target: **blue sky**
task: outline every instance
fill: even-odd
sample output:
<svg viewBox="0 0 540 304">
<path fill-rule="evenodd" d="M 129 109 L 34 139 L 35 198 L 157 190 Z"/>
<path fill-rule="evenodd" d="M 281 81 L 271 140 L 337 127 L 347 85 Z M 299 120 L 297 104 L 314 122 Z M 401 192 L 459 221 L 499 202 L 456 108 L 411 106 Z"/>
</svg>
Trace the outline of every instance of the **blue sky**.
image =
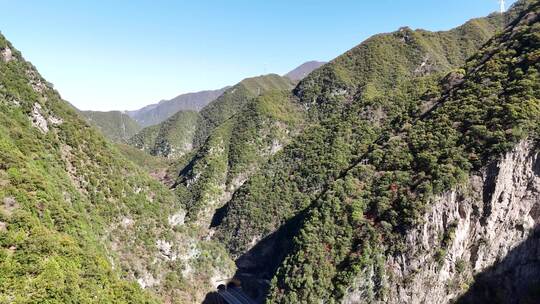
<svg viewBox="0 0 540 304">
<path fill-rule="evenodd" d="M 238 82 L 243 78 L 273 72 L 281 75 L 307 60 L 330 60 L 376 33 L 393 31 L 404 25 L 432 30 L 442 30 L 454 27 L 473 17 L 484 16 L 498 9 L 497 0 L 378 0 L 374 1 L 358 0 L 231 0 L 227 1 L 111 0 L 66 1 L 60 0 L 0 0 L 0 30 L 39 70 L 44 77 L 55 85 L 64 98 L 79 108 L 96 110 L 133 109 L 184 93 L 207 89 L 215 89 Z M 508 6 L 516 1 L 507 1 Z"/>
</svg>

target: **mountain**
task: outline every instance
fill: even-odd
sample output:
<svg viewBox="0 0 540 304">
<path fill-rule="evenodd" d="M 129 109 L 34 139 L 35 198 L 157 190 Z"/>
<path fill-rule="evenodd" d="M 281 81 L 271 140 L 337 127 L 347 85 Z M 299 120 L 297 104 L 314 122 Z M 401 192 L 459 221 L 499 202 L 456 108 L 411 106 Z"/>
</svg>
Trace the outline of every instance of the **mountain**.
<svg viewBox="0 0 540 304">
<path fill-rule="evenodd" d="M 99 112 L 101 111 L 81 111 L 81 113 L 87 120 L 90 124 L 96 127 L 108 138 L 116 142 L 125 142 L 143 128 L 138 123 L 127 115 L 119 111 Z"/>
<path fill-rule="evenodd" d="M 239 83 L 227 89 L 223 94 L 203 108 L 199 113 L 191 111 L 180 111 L 161 124 L 145 128 L 129 140 L 130 144 L 151 154 L 171 158 L 178 158 L 203 144 L 213 129 L 233 116 L 251 100 L 260 94 L 273 90 L 290 90 L 293 86 L 289 79 L 273 74 L 244 79 Z"/>
<path fill-rule="evenodd" d="M 200 226 L 206 227 L 210 226 L 213 216 L 215 220 L 216 209 L 221 208 L 225 202 L 231 199 L 231 195 L 255 172 L 271 157 L 280 151 L 301 130 L 304 119 L 303 111 L 290 97 L 290 93 L 286 90 L 270 90 L 251 100 L 241 110 L 214 129 L 206 141 L 194 154 L 190 155 L 189 161 L 181 171 L 173 188 L 180 198 L 186 209 L 186 220 L 196 222 Z"/>
<path fill-rule="evenodd" d="M 271 287 L 270 301 L 283 302 L 302 300 L 341 299 L 345 302 L 377 302 L 394 303 L 430 301 L 437 303 L 453 302 L 474 280 L 474 275 L 497 265 L 511 249 L 528 240 L 539 243 L 534 231 L 538 221 L 535 211 L 539 205 L 537 165 L 538 124 L 540 111 L 539 97 L 540 3 L 536 3 L 500 34 L 493 38 L 459 70 L 447 75 L 427 96 L 408 100 L 404 106 L 412 107 L 412 115 L 399 116 L 400 122 L 378 136 L 355 161 L 321 192 L 303 216 L 297 238 L 293 241 L 292 249 L 278 270 Z M 504 266 L 506 279 L 515 276 L 518 280 L 498 285 L 496 276 L 491 277 L 474 299 L 483 298 L 484 302 L 505 303 L 538 300 L 538 262 L 524 262 L 538 255 L 535 251 L 522 250 L 523 256 Z M 520 272 L 525 269 L 533 273 L 530 280 Z"/>
<path fill-rule="evenodd" d="M 484 162 L 474 162 L 476 170 L 482 170 L 491 160 L 495 161 L 516 142 L 495 144 L 493 134 L 482 140 L 495 146 L 486 148 L 486 152 L 462 150 L 452 164 L 437 165 L 429 156 L 447 158 L 455 152 L 450 150 L 433 151 L 426 147 L 429 138 L 417 139 L 421 133 L 434 134 L 438 127 L 418 129 L 413 137 L 405 137 L 402 129 L 411 126 L 438 107 L 446 92 L 459 83 L 467 70 L 446 74 L 464 65 L 492 35 L 519 15 L 526 2 L 522 0 L 505 16 L 497 14 L 473 20 L 458 28 L 445 32 L 433 32 L 403 28 L 394 33 L 375 36 L 309 75 L 294 90 L 295 97 L 308 111 L 312 126 L 305 129 L 231 195 L 232 199 L 219 208 L 212 225 L 216 230 L 214 237 L 227 245 L 232 255 L 237 258 L 238 275 L 247 285 L 272 279 L 269 302 L 328 302 L 346 298 L 351 303 L 362 300 L 352 297 L 365 294 L 381 298 L 385 291 L 365 288 L 376 285 L 385 277 L 356 277 L 377 270 L 377 262 L 403 244 L 400 240 L 406 232 L 415 228 L 427 205 L 426 200 L 465 182 L 464 178 L 474 171 L 459 171 L 470 166 L 460 160 L 476 157 Z M 502 43 L 491 41 L 488 47 L 496 51 Z M 396 246 L 376 246 L 381 239 Z M 534 48 L 524 55 L 536 59 Z M 428 172 L 419 169 L 426 164 L 434 167 Z M 492 53 L 483 51 L 480 56 L 487 60 Z M 482 120 L 489 122 L 492 116 L 479 114 Z M 494 81 L 486 78 L 473 80 L 478 83 Z M 532 85 L 525 90 L 534 96 L 535 89 Z M 415 151 L 409 151 L 416 143 L 422 147 Z M 529 94 L 530 107 L 535 108 L 534 101 Z M 528 83 L 535 83 L 534 72 Z M 481 69 L 482 65 L 477 63 L 473 69 Z"/>
<path fill-rule="evenodd" d="M 218 280 L 229 277 L 234 268 L 226 253 L 219 244 L 199 237 L 197 227 L 190 228 L 183 225 L 184 210 L 172 192 L 122 155 L 117 148 L 93 127 L 89 125 L 71 105 L 61 99 L 59 95 L 4 37 L 0 36 L 0 303 L 176 303 L 199 302 Z"/>
<path fill-rule="evenodd" d="M 136 134 L 129 140 L 129 144 L 151 155 L 172 158 L 178 158 L 191 151 L 193 147 L 193 141 L 197 126 L 201 118 L 200 114 L 194 111 L 179 111 L 160 124 L 147 127 Z"/>
<path fill-rule="evenodd" d="M 237 113 L 253 98 L 265 92 L 273 90 L 290 90 L 293 86 L 290 80 L 275 74 L 266 75 L 244 79 L 238 84 L 228 90 L 217 99 L 204 108 L 200 113 L 202 117 L 201 123 L 199 124 L 194 141 L 194 146 L 198 147 L 206 140 L 211 130 Z"/>
<path fill-rule="evenodd" d="M 296 68 L 284 75 L 284 77 L 288 77 L 290 79 L 294 81 L 299 81 L 306 77 L 308 75 L 313 71 L 317 69 L 323 65 L 327 63 L 325 62 L 313 61 L 309 61 L 302 64 Z"/>
<path fill-rule="evenodd" d="M 393 33 L 376 35 L 315 71 L 297 85 L 293 92 L 312 122 L 310 127 L 305 130 L 263 169 L 245 184 L 233 197 L 227 208 L 227 214 L 217 233 L 229 245 L 232 252 L 237 255 L 247 250 L 252 239 L 260 238 L 274 231 L 286 220 L 304 208 L 322 192 L 324 188 L 353 163 L 382 134 L 387 131 L 389 124 L 400 124 L 399 118 L 410 113 L 395 112 L 396 108 L 406 111 L 414 110 L 400 106 L 404 99 L 420 96 L 446 73 L 464 64 L 466 59 L 474 54 L 501 26 L 503 17 L 499 14 L 473 20 L 458 28 L 444 32 L 413 31 L 405 27 Z M 274 211 L 259 214 L 261 205 Z M 417 83 L 410 83 L 413 78 L 423 79 Z M 250 217 L 248 224 L 243 223 Z"/>
<path fill-rule="evenodd" d="M 406 28 L 372 37 L 309 74 L 294 86 L 291 79 L 272 74 L 246 79 L 226 91 L 200 111 L 181 110 L 159 124 L 145 128 L 129 140 L 135 147 L 110 142 L 58 94 L 1 34 L 0 38 L 0 303 L 201 303 L 205 294 L 233 276 L 241 282 L 242 289 L 259 303 L 538 303 L 540 298 L 540 157 L 540 0 L 520 0 L 506 13 L 474 19 L 452 30 L 436 32 Z"/>
<path fill-rule="evenodd" d="M 156 104 L 146 106 L 138 110 L 130 111 L 126 111 L 127 115 L 128 115 L 139 123 L 143 127 L 159 124 L 179 111 L 200 111 L 203 107 L 224 93 L 227 87 L 217 90 L 210 90 L 184 94 L 178 96 L 170 100 L 163 100 Z"/>
</svg>

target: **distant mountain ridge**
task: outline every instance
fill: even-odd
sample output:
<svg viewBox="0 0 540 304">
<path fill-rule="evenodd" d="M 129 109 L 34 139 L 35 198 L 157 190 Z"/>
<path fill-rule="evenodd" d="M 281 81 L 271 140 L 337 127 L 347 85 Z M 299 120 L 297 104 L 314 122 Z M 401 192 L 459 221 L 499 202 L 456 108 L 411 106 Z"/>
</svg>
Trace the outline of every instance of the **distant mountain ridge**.
<svg viewBox="0 0 540 304">
<path fill-rule="evenodd" d="M 270 90 L 287 91 L 292 89 L 293 85 L 290 79 L 274 74 L 268 74 L 244 79 L 237 84 L 225 90 L 220 96 L 203 108 L 200 112 L 190 111 L 179 111 L 161 123 L 144 128 L 129 140 L 129 144 L 152 155 L 173 158 L 178 158 L 196 148 L 202 146 L 213 129 L 240 111 L 249 101 Z"/>
<path fill-rule="evenodd" d="M 309 61 L 302 64 L 296 68 L 284 75 L 284 77 L 288 77 L 290 79 L 294 81 L 299 81 L 306 77 L 307 76 L 313 71 L 325 64 L 326 64 L 326 62 L 314 61 Z"/>
<path fill-rule="evenodd" d="M 145 127 L 161 123 L 179 111 L 198 111 L 225 92 L 228 87 L 216 90 L 207 90 L 198 92 L 183 94 L 169 100 L 163 100 L 156 104 L 148 105 L 138 110 L 130 111 L 126 111 L 127 116 L 128 115 L 136 121 L 143 127 Z"/>
<path fill-rule="evenodd" d="M 80 112 L 88 122 L 96 127 L 108 138 L 115 142 L 120 142 L 124 143 L 143 128 L 133 119 L 125 113 L 118 111 L 110 111 L 106 112 L 96 111 L 80 111 Z"/>
<path fill-rule="evenodd" d="M 137 110 L 127 111 L 80 111 L 81 114 L 92 124 L 102 131 L 103 134 L 114 142 L 125 142 L 144 128 L 154 126 L 165 122 L 170 119 L 177 121 L 179 117 L 191 117 L 183 124 L 186 125 L 193 121 L 194 115 L 213 101 L 217 99 L 231 88 L 231 85 L 223 88 L 215 90 L 206 90 L 197 92 L 182 94 L 170 100 L 162 100 L 157 103 L 145 106 Z M 283 76 L 295 82 L 299 81 L 321 66 L 326 62 L 313 61 L 309 61 L 302 64 Z M 157 128 L 151 128 L 142 133 L 145 138 L 150 134 L 157 136 Z M 186 111 L 192 113 L 181 115 L 176 118 L 172 118 L 180 111 Z M 187 151 L 192 149 L 186 146 Z"/>
</svg>

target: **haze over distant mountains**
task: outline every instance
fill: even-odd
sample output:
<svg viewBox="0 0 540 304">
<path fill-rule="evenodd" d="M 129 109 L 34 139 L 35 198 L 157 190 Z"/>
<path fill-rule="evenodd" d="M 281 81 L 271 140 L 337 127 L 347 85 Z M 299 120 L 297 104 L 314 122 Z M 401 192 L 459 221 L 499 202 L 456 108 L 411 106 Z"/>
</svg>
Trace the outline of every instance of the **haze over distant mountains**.
<svg viewBox="0 0 540 304">
<path fill-rule="evenodd" d="M 157 103 L 148 105 L 137 110 L 127 111 L 80 111 L 87 121 L 102 131 L 102 133 L 115 142 L 126 142 L 138 132 L 144 128 L 160 124 L 171 118 L 180 111 L 191 112 L 190 116 L 186 113 L 177 116 L 174 120 L 175 121 L 179 118 L 191 117 L 225 93 L 231 87 L 229 86 L 215 90 L 207 90 L 198 92 L 182 94 L 170 100 L 163 100 Z M 310 61 L 302 64 L 283 76 L 295 82 L 299 81 L 324 64 L 324 62 L 314 61 Z M 152 133 L 150 130 L 157 130 L 161 127 L 145 130 L 145 134 Z"/>
<path fill-rule="evenodd" d="M 165 120 L 173 115 L 177 112 L 183 110 L 189 110 L 198 111 L 221 95 L 228 87 L 216 90 L 208 90 L 192 93 L 182 94 L 170 100 L 163 100 L 156 104 L 152 104 L 144 107 L 138 110 L 130 111 L 126 111 L 126 114 L 138 122 L 143 127 L 145 127 L 157 124 Z"/>
<path fill-rule="evenodd" d="M 170 100 L 163 100 L 158 103 L 149 105 L 137 110 L 129 111 L 125 112 L 143 127 L 159 124 L 175 114 L 179 111 L 199 111 L 205 106 L 223 94 L 229 87 L 225 87 L 217 90 L 208 90 L 192 93 L 182 94 Z M 302 64 L 286 74 L 284 76 L 294 81 L 299 81 L 308 75 L 313 71 L 324 64 L 326 62 L 313 61 L 309 61 Z"/>
<path fill-rule="evenodd" d="M 294 84 L 289 78 L 280 76 L 276 74 L 269 74 L 245 79 L 226 90 L 223 94 L 203 108 L 200 112 L 181 110 L 163 122 L 145 128 L 136 134 L 128 141 L 131 145 L 152 155 L 170 158 L 178 158 L 204 144 L 213 129 L 228 120 L 243 109 L 250 101 L 260 95 L 272 90 L 283 91 L 291 90 Z"/>
<path fill-rule="evenodd" d="M 299 81 L 306 77 L 307 76 L 313 71 L 325 64 L 327 62 L 313 61 L 308 61 L 299 66 L 286 74 L 284 76 L 294 81 Z"/>
</svg>

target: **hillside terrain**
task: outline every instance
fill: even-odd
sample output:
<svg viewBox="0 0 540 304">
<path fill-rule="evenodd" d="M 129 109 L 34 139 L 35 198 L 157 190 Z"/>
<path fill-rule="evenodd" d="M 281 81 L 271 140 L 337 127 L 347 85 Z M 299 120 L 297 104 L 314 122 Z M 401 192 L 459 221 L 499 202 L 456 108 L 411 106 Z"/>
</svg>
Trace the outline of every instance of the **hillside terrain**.
<svg viewBox="0 0 540 304">
<path fill-rule="evenodd" d="M 142 129 L 140 125 L 128 115 L 119 111 L 99 112 L 101 111 L 81 111 L 82 114 L 90 124 L 96 127 L 108 138 L 115 142 L 120 142 L 124 143 Z"/>
<path fill-rule="evenodd" d="M 290 93 L 273 89 L 248 102 L 241 111 L 224 122 L 212 131 L 205 143 L 189 158 L 189 162 L 179 173 L 177 180 L 173 187 L 183 203 L 187 212 L 187 220 L 197 222 L 199 226 L 208 227 L 216 209 L 222 207 L 224 202 L 228 201 L 233 193 L 254 173 L 258 171 L 260 166 L 290 142 L 291 138 L 298 134 L 301 129 L 304 118 L 301 108 L 291 100 Z"/>
<path fill-rule="evenodd" d="M 348 301 L 398 303 L 430 300 L 437 302 L 450 301 L 466 289 L 475 274 L 494 263 L 510 249 L 526 239 L 534 229 L 536 218 L 529 216 L 522 218 L 524 227 L 518 238 L 514 233 L 515 227 L 496 224 L 502 218 L 512 223 L 507 207 L 526 208 L 523 213 L 530 214 L 538 202 L 538 196 L 524 197 L 506 197 L 502 192 L 516 193 L 518 185 L 504 182 L 511 179 L 504 170 L 505 166 L 514 166 L 516 179 L 534 177 L 539 113 L 539 30 L 538 15 L 540 7 L 538 3 L 509 26 L 503 34 L 493 39 L 466 63 L 464 68 L 445 77 L 428 97 L 407 99 L 406 108 L 413 109 L 412 114 L 401 116 L 398 124 L 391 126 L 368 145 L 358 162 L 354 162 L 323 190 L 320 196 L 314 200 L 302 220 L 302 226 L 289 254 L 279 269 L 271 287 L 271 297 L 276 301 L 293 302 L 297 299 L 312 300 L 343 298 Z M 439 200 L 449 205 L 447 210 L 433 210 L 444 220 L 430 225 L 442 225 L 438 235 L 433 228 L 421 237 L 432 245 L 415 255 L 417 242 L 407 243 L 424 222 L 425 210 Z M 528 298 L 539 281 L 531 281 L 492 290 L 490 302 L 506 302 L 515 297 Z M 515 237 L 504 240 L 493 234 L 479 234 L 471 228 L 477 221 L 480 228 L 491 224 L 490 229 L 499 229 Z M 463 201 L 482 207 L 478 213 L 460 208 L 456 219 L 448 214 Z M 489 166 L 497 166 L 499 170 L 489 174 Z M 480 188 L 472 181 L 484 180 Z M 314 277 L 319 278 L 316 285 L 311 282 Z M 422 261 L 422 268 L 417 268 L 417 261 Z M 435 214 L 426 219 L 438 219 Z M 478 247 L 466 248 L 467 243 Z M 426 102 L 429 108 L 421 111 Z"/>
<path fill-rule="evenodd" d="M 279 267 L 272 298 L 280 302 L 295 302 L 294 297 L 307 301 L 345 297 L 346 292 L 340 288 L 350 287 L 351 281 L 340 283 L 341 276 L 355 277 L 347 271 L 351 262 L 345 259 L 346 246 L 334 249 L 336 240 L 344 239 L 344 235 L 329 235 L 328 244 L 318 243 L 308 245 L 314 252 L 299 251 L 297 262 L 292 252 L 287 259 L 285 253 L 296 248 L 301 236 L 310 242 L 322 242 L 320 235 L 340 231 L 336 223 L 330 222 L 326 228 L 321 219 L 309 220 L 308 215 L 319 210 L 314 208 L 319 201 L 333 200 L 335 204 L 327 210 L 344 210 L 344 216 L 351 210 L 340 202 L 352 200 L 342 196 L 330 199 L 320 198 L 350 170 L 358 164 L 369 164 L 371 160 L 368 153 L 374 148 L 382 165 L 391 162 L 393 156 L 384 150 L 375 149 L 375 145 L 387 138 L 393 139 L 397 153 L 405 147 L 392 134 L 394 128 L 402 128 L 432 107 L 438 95 L 460 79 L 461 72 L 445 76 L 446 72 L 461 65 L 505 23 L 511 22 L 525 6 L 527 2 L 520 2 L 506 16 L 495 15 L 481 19 L 476 19 L 452 31 L 432 33 L 423 30 L 415 31 L 405 28 L 393 34 L 376 36 L 314 72 L 295 88 L 294 93 L 309 110 L 309 116 L 318 123 L 307 129 L 232 195 L 232 199 L 220 211 L 219 221 L 215 223 L 217 239 L 227 244 L 233 256 L 238 257 L 239 276 L 246 275 L 249 279 L 245 282 L 253 282 L 253 275 L 259 275 L 262 282 L 272 278 Z M 372 201 L 367 217 L 371 220 L 374 215 L 386 217 L 384 225 L 400 230 L 413 225 L 407 214 L 418 214 L 422 208 L 406 208 L 403 215 L 385 195 L 393 194 L 380 185 L 379 192 L 363 195 L 361 201 Z M 307 281 L 317 277 L 316 291 L 308 290 L 309 282 L 295 279 L 300 274 L 285 271 L 287 268 L 302 272 Z M 332 257 L 335 253 L 337 257 L 326 270 L 321 261 L 309 262 L 308 256 Z M 393 172 L 387 179 L 379 176 L 394 188 L 399 185 L 393 179 L 407 177 L 392 177 Z M 435 193 L 445 188 L 434 179 L 435 187 Z M 313 224 L 307 230 L 299 228 L 308 221 Z M 432 179 L 442 173 L 437 172 L 423 178 Z M 343 188 L 342 193 L 347 194 L 355 188 Z M 424 98 L 428 100 L 419 104 L 413 103 Z M 367 211 L 354 211 L 358 216 Z M 363 180 L 357 186 L 363 188 Z M 314 231 L 310 238 L 308 231 Z M 321 283 L 328 279 L 328 285 Z M 326 273 L 311 272 L 320 270 Z"/>
<path fill-rule="evenodd" d="M 93 125 L 99 129 L 107 137 L 115 142 L 125 143 L 142 129 L 147 128 L 132 140 L 132 145 L 153 155 L 177 158 L 192 150 L 191 146 L 193 137 L 193 132 L 199 116 L 195 113 L 203 109 L 207 105 L 222 95 L 230 88 L 226 87 L 221 89 L 182 94 L 170 100 L 163 100 L 156 104 L 151 104 L 138 110 L 119 112 L 121 111 L 81 111 L 82 115 Z M 310 61 L 299 66 L 284 76 L 297 82 L 325 63 L 314 61 Z M 288 88 L 288 85 L 280 84 L 274 88 L 280 89 Z M 262 84 L 261 89 L 266 90 L 270 88 Z M 160 128 L 160 134 L 152 133 Z M 153 127 L 161 123 L 163 127 Z M 244 83 L 250 82 L 247 78 Z"/>
<path fill-rule="evenodd" d="M 200 113 L 193 111 L 180 111 L 163 122 L 157 125 L 146 127 L 129 139 L 129 144 L 153 156 L 160 156 L 170 158 L 178 158 L 189 152 L 193 149 L 193 143 L 197 126 L 201 117 Z"/>
<path fill-rule="evenodd" d="M 451 30 L 434 32 L 404 27 L 394 32 L 375 35 L 327 63 L 308 62 L 283 77 L 273 74 L 244 79 L 234 86 L 185 98 L 192 107 L 176 109 L 178 102 L 164 102 L 141 109 L 136 120 L 120 112 L 80 112 L 64 100 L 1 34 L 0 39 L 0 303 L 201 303 L 206 295 L 231 277 L 240 280 L 243 290 L 258 303 L 539 303 L 540 297 L 540 0 L 518 0 L 506 13 L 473 19 Z"/>
<path fill-rule="evenodd" d="M 364 154 L 367 148 L 392 125 L 399 125 L 403 123 L 400 119 L 414 114 L 415 109 L 404 103 L 429 93 L 429 89 L 434 88 L 445 73 L 464 64 L 466 59 L 475 54 L 482 44 L 489 40 L 506 17 L 497 14 L 485 18 L 475 19 L 456 29 L 446 32 L 413 31 L 405 27 L 393 33 L 376 35 L 315 71 L 296 86 L 293 93 L 306 110 L 312 125 L 298 136 L 281 154 L 274 158 L 239 190 L 228 205 L 228 211 L 218 232 L 230 246 L 233 253 L 237 254 L 247 249 L 249 242 L 273 231 L 288 218 L 306 207 L 309 202 L 318 197 L 323 189 Z M 261 212 L 260 205 L 269 208 L 274 212 Z"/>
<path fill-rule="evenodd" d="M 183 210 L 179 201 L 169 190 L 125 157 L 93 127 L 83 120 L 73 107 L 61 99 L 57 93 L 4 37 L 0 36 L 0 293 L 0 303 L 155 303 L 163 300 L 170 303 L 199 302 L 216 280 L 228 277 L 233 265 L 219 245 L 211 241 L 202 241 L 197 235 L 197 230 L 183 227 Z"/>
<path fill-rule="evenodd" d="M 199 113 L 187 111 L 180 111 L 161 124 L 145 128 L 129 140 L 130 144 L 153 155 L 176 159 L 201 146 L 205 141 L 213 129 L 237 113 L 251 100 L 262 93 L 273 90 L 292 90 L 292 83 L 289 79 L 272 74 L 262 76 L 244 79 L 239 83 L 227 89 L 223 94 L 203 108 Z"/>
</svg>

